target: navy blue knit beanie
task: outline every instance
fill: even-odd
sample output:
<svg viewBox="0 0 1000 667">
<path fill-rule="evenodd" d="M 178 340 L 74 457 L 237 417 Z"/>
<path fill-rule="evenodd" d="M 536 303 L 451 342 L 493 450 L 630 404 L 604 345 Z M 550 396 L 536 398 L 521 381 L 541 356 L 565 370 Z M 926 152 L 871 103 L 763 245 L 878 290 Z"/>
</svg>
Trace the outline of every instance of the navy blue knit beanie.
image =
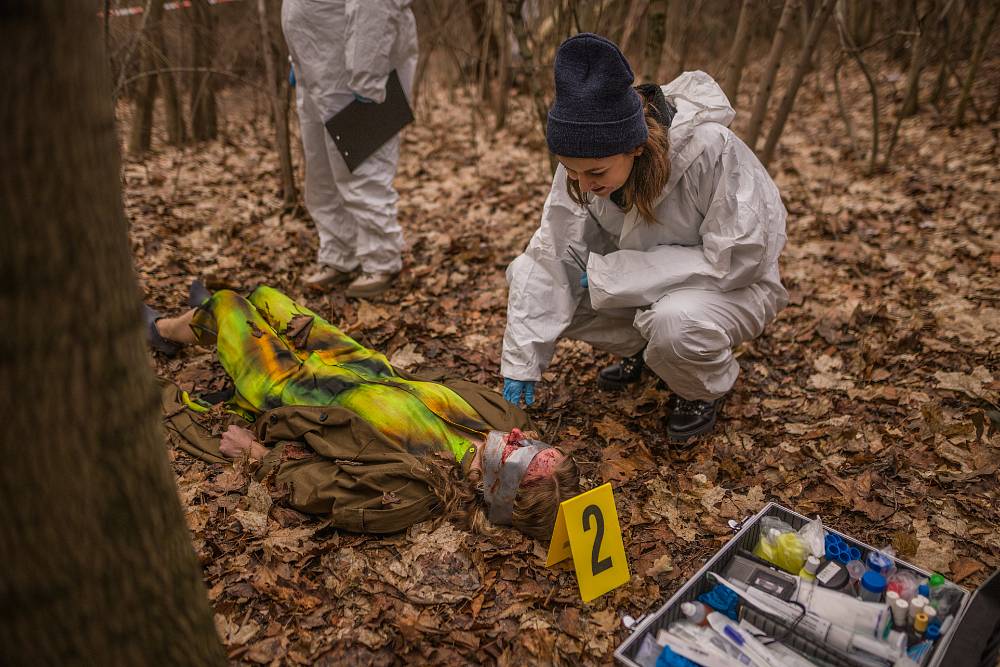
<svg viewBox="0 0 1000 667">
<path fill-rule="evenodd" d="M 625 57 L 613 42 L 592 33 L 582 33 L 565 40 L 559 48 L 555 60 L 555 101 L 548 114 L 546 136 L 549 149 L 556 155 L 581 158 L 599 158 L 627 152 L 645 143 L 648 135 L 641 96 L 633 89 L 634 75 Z"/>
</svg>

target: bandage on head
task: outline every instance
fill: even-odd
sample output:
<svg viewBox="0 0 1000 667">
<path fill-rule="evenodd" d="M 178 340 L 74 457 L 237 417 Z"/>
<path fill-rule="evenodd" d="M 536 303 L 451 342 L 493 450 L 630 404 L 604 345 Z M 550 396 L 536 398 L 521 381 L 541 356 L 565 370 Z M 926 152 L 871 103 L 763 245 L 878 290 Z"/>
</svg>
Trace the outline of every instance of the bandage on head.
<svg viewBox="0 0 1000 667">
<path fill-rule="evenodd" d="M 482 464 L 485 500 L 489 506 L 488 519 L 495 524 L 508 525 L 512 524 L 513 505 L 517 491 L 530 463 L 539 452 L 551 447 L 545 443 L 525 438 L 516 430 L 510 434 L 499 431 L 491 431 L 488 435 L 482 451 Z M 517 448 L 504 461 L 503 454 L 507 444 L 516 444 Z"/>
</svg>

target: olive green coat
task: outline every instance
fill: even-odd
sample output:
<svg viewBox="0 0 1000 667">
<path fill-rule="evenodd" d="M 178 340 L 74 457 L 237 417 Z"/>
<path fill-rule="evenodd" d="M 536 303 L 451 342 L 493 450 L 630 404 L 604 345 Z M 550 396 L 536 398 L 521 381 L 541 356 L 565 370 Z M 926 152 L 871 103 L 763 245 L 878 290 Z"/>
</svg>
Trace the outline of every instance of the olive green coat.
<svg viewBox="0 0 1000 667">
<path fill-rule="evenodd" d="M 260 442 L 272 448 L 255 475 L 260 480 L 273 471 L 278 482 L 289 485 L 289 506 L 304 512 L 326 515 L 335 527 L 350 531 L 372 533 L 396 532 L 433 516 L 438 504 L 424 456 L 411 453 L 394 443 L 350 410 L 340 407 L 283 406 L 266 412 L 252 425 Z M 220 438 L 196 420 L 196 414 L 187 408 L 176 385 L 163 381 L 161 398 L 165 424 L 177 446 L 196 457 L 209 462 L 230 463 L 219 451 Z M 471 382 L 449 380 L 441 382 L 469 403 L 493 429 L 507 431 L 513 428 L 531 429 L 530 421 L 522 410 L 508 403 L 499 394 Z M 464 458 L 463 467 L 467 468 L 472 459 L 471 453 Z M 233 422 L 248 426 L 246 422 L 234 416 Z"/>
</svg>

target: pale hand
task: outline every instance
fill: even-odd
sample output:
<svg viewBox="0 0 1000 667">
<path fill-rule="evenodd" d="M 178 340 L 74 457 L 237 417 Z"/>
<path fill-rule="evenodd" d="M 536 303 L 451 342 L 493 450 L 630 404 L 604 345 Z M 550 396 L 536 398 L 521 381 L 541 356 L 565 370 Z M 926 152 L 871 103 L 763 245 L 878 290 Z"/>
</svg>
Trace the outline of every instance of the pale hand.
<svg viewBox="0 0 1000 667">
<path fill-rule="evenodd" d="M 223 455 L 229 458 L 239 458 L 245 452 L 249 452 L 252 458 L 261 458 L 267 451 L 265 447 L 257 442 L 252 432 L 244 428 L 231 424 L 221 436 L 220 451 Z"/>
</svg>

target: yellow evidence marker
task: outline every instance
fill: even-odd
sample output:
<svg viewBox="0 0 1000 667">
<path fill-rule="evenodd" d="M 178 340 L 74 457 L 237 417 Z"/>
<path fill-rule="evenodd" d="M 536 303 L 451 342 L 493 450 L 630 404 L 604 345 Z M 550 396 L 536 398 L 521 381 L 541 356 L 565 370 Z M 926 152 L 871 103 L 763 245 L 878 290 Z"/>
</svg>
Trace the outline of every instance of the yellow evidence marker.
<svg viewBox="0 0 1000 667">
<path fill-rule="evenodd" d="M 611 485 L 608 483 L 562 502 L 559 508 L 546 560 L 546 566 L 551 566 L 572 556 L 581 596 L 584 602 L 588 602 L 616 588 L 629 581 L 630 575 Z"/>
</svg>

